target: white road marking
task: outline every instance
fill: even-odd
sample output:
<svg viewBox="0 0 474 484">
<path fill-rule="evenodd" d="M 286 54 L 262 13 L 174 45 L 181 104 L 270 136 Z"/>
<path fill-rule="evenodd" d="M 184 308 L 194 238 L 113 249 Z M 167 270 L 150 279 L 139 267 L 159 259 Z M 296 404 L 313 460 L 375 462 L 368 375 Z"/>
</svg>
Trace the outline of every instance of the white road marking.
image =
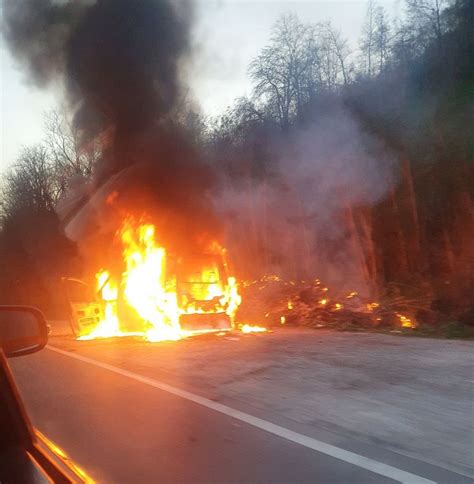
<svg viewBox="0 0 474 484">
<path fill-rule="evenodd" d="M 94 359 L 79 355 L 48 345 L 47 349 L 58 353 L 118 374 L 183 398 L 268 432 L 321 453 L 338 459 L 380 475 L 402 483 L 413 484 L 434 484 L 435 482 L 408 472 L 323 442 L 280 426 L 230 407 L 167 384 L 114 366 Z"/>
</svg>

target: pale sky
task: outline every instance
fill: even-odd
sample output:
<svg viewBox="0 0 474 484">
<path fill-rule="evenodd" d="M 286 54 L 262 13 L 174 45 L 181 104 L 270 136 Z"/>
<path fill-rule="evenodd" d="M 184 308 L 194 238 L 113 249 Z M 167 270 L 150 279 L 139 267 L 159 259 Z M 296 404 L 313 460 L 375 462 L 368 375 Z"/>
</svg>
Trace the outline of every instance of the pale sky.
<svg viewBox="0 0 474 484">
<path fill-rule="evenodd" d="M 250 93 L 250 85 L 247 75 L 248 64 L 268 42 L 272 26 L 281 14 L 294 11 L 304 22 L 318 22 L 330 20 L 335 27 L 340 30 L 349 41 L 351 47 L 356 48 L 366 9 L 366 0 L 327 0 L 323 1 L 307 0 L 199 0 L 194 36 L 197 47 L 189 77 L 190 87 L 205 114 L 218 115 L 238 97 Z M 40 141 L 43 135 L 43 114 L 61 102 L 61 93 L 58 87 L 42 91 L 28 84 L 26 77 L 7 51 L 2 39 L 0 41 L 0 95 L 2 123 L 0 137 L 1 154 L 0 171 L 15 161 L 22 147 Z M 397 15 L 401 7 L 401 0 L 379 0 L 379 4 L 384 5 L 389 15 Z"/>
</svg>

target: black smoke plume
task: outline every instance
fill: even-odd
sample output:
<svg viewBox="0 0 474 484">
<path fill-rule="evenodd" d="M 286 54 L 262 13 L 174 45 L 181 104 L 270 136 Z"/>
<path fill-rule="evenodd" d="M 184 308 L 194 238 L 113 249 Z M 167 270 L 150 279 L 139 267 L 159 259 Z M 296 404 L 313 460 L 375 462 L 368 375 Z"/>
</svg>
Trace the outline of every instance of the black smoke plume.
<svg viewBox="0 0 474 484">
<path fill-rule="evenodd" d="M 12 53 L 26 68 L 29 78 L 40 87 L 58 79 L 63 82 L 73 115 L 75 127 L 84 145 L 100 136 L 103 148 L 102 158 L 96 168 L 93 192 L 104 186 L 110 187 L 111 192 L 120 191 L 115 199 L 119 219 L 127 208 L 139 213 L 146 212 L 162 224 L 164 233 L 175 233 L 178 239 L 216 224 L 207 194 L 213 185 L 213 173 L 200 159 L 199 152 L 171 120 L 182 98 L 179 70 L 191 49 L 190 30 L 193 13 L 192 4 L 185 0 L 5 0 L 3 34 Z M 79 226 L 106 226 L 107 222 L 94 211 L 87 211 L 87 217 L 99 219 Z M 119 191 L 110 180 L 112 176 L 127 170 Z M 74 216 L 82 211 L 76 210 Z"/>
<path fill-rule="evenodd" d="M 59 77 L 63 78 L 69 100 L 75 113 L 75 125 L 85 142 L 103 132 L 108 132 L 110 154 L 106 153 L 107 167 L 101 166 L 102 178 L 132 163 L 130 155 L 134 151 L 137 140 L 160 120 L 173 110 L 180 96 L 179 70 L 180 62 L 190 49 L 189 37 L 192 9 L 188 2 L 165 0 L 83 0 L 79 1 L 55 0 L 5 0 L 3 35 L 14 56 L 26 66 L 29 78 L 40 87 Z"/>
</svg>

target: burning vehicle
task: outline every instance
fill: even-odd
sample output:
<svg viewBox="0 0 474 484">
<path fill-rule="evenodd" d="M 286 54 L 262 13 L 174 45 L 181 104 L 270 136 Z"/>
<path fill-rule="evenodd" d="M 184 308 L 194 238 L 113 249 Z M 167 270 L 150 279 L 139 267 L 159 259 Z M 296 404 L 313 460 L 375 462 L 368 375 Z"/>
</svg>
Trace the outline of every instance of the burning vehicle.
<svg viewBox="0 0 474 484">
<path fill-rule="evenodd" d="M 82 340 L 122 336 L 139 336 L 151 341 L 174 340 L 201 333 L 230 331 L 234 329 L 250 332 L 254 330 L 253 326 L 240 324 L 236 318 L 241 301 L 237 280 L 231 268 L 227 251 L 220 241 L 219 224 L 213 217 L 212 212 L 198 206 L 203 194 L 190 199 L 194 208 L 183 209 L 183 203 L 172 198 L 176 192 L 165 192 L 163 185 L 148 191 L 142 164 L 136 164 L 114 175 L 102 185 L 89 192 L 84 188 L 68 192 L 68 197 L 61 200 L 57 207 L 66 235 L 78 244 L 84 264 L 83 271 L 86 277 L 67 277 L 63 279 L 64 292 L 69 300 L 71 326 L 75 336 Z M 181 191 L 182 198 L 188 194 Z"/>
<path fill-rule="evenodd" d="M 176 290 L 178 301 L 178 307 L 181 308 L 180 325 L 184 330 L 219 330 L 232 329 L 232 319 L 240 302 L 240 297 L 237 291 L 235 278 L 228 276 L 225 262 L 223 257 L 216 254 L 208 254 L 184 258 L 177 258 L 173 260 L 175 268 L 174 272 L 176 280 Z"/>
<path fill-rule="evenodd" d="M 235 277 L 229 275 L 224 250 L 218 243 L 213 242 L 206 253 L 179 256 L 169 252 L 156 241 L 155 225 L 136 222 L 133 218 L 127 218 L 118 234 L 122 246 L 123 272 L 101 269 L 95 274 L 96 283 L 94 291 L 86 282 L 73 278 L 63 278 L 70 306 L 71 326 L 75 335 L 80 339 L 134 335 L 140 335 L 151 341 L 174 340 L 197 333 L 217 331 L 228 331 L 232 329 L 236 312 L 241 300 L 238 291 Z"/>
</svg>

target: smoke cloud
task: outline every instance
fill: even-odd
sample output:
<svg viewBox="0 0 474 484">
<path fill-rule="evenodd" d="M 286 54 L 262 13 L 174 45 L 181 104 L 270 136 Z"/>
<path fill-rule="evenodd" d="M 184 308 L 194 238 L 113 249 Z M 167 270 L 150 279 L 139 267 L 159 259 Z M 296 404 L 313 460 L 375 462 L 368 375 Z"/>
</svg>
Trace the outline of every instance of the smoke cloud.
<svg viewBox="0 0 474 484">
<path fill-rule="evenodd" d="M 5 0 L 3 35 L 14 56 L 26 67 L 29 79 L 41 87 L 56 79 L 62 80 L 74 113 L 75 125 L 85 142 L 105 132 L 110 152 L 105 154 L 106 166 L 100 166 L 103 178 L 135 162 L 131 156 L 139 138 L 172 111 L 178 102 L 180 94 L 179 64 L 190 49 L 190 26 L 193 10 L 189 2 L 160 0 L 85 0 L 78 1 L 55 0 Z"/>
<path fill-rule="evenodd" d="M 109 192 L 119 191 L 115 199 L 116 213 L 122 216 L 125 210 L 148 214 L 165 225 L 162 230 L 184 240 L 184 234 L 200 225 L 203 232 L 216 225 L 208 195 L 215 181 L 212 172 L 203 162 L 197 149 L 171 120 L 183 99 L 179 73 L 191 50 L 190 31 L 193 14 L 192 2 L 184 0 L 5 0 L 3 35 L 14 56 L 25 66 L 29 78 L 40 87 L 59 79 L 65 87 L 76 129 L 85 147 L 90 140 L 100 138 L 103 150 L 94 178 L 95 191 L 116 174 L 128 169 L 126 182 L 117 187 L 109 183 Z M 88 210 L 87 217 L 99 219 L 86 224 L 78 223 L 80 227 L 106 225 L 96 211 Z M 78 240 L 85 235 L 77 233 Z"/>
<path fill-rule="evenodd" d="M 341 104 L 323 113 L 306 129 L 296 130 L 289 139 L 274 139 L 266 156 L 277 166 L 265 182 L 237 187 L 229 182 L 218 201 L 221 212 L 229 221 L 227 243 L 232 251 L 239 255 L 239 266 L 246 272 L 246 276 L 256 276 L 255 267 L 265 272 L 297 280 L 317 277 L 339 290 L 358 290 L 363 293 L 370 293 L 365 271 L 366 241 L 370 234 L 364 234 L 353 209 L 371 206 L 385 196 L 394 182 L 395 159 L 383 142 L 363 130 L 358 120 Z"/>
<path fill-rule="evenodd" d="M 59 76 L 64 74 L 67 55 L 67 44 L 74 29 L 88 7 L 95 2 L 86 0 L 78 2 L 65 2 L 49 0 L 4 0 L 3 5 L 3 16 L 2 33 L 5 41 L 15 59 L 19 61 L 27 71 L 27 80 L 42 88 Z"/>
<path fill-rule="evenodd" d="M 340 288 L 363 288 L 368 281 L 363 268 L 366 259 L 364 239 L 371 238 L 354 214 L 354 208 L 370 206 L 382 198 L 393 184 L 393 161 L 383 143 L 364 131 L 359 122 L 340 104 L 318 114 L 311 126 L 278 136 L 264 148 L 272 170 L 262 183 L 247 174 L 244 186 L 229 177 L 221 176 L 221 190 L 216 198 L 216 175 L 222 165 L 218 159 L 213 168 L 203 162 L 200 152 L 170 119 L 182 99 L 180 70 L 191 50 L 190 30 L 194 10 L 189 2 L 173 0 L 94 0 L 87 1 L 31 0 L 5 0 L 3 34 L 14 55 L 26 66 L 28 74 L 37 85 L 43 86 L 55 79 L 62 79 L 74 114 L 75 125 L 85 143 L 100 136 L 103 143 L 103 156 L 97 170 L 95 192 L 87 206 L 75 213 L 66 232 L 84 246 L 84 232 L 93 236 L 95 247 L 105 247 L 111 231 L 126 211 L 151 213 L 169 245 L 193 243 L 192 236 L 207 232 L 219 233 L 218 213 L 227 230 L 226 244 L 235 258 L 234 263 L 244 275 L 266 272 L 297 279 L 316 276 Z M 112 209 L 106 203 L 115 191 Z"/>
</svg>

